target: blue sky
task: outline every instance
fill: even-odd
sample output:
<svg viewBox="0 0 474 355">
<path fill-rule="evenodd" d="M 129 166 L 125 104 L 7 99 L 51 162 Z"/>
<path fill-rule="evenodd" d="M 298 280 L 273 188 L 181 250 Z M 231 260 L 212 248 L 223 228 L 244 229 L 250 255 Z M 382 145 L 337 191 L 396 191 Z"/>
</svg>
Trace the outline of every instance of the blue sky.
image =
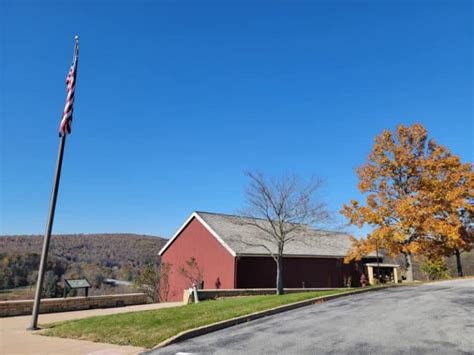
<svg viewBox="0 0 474 355">
<path fill-rule="evenodd" d="M 125 232 L 170 236 L 193 210 L 233 213 L 243 207 L 244 171 L 256 169 L 273 176 L 290 172 L 306 177 L 313 174 L 327 181 L 321 195 L 335 212 L 351 198 L 358 198 L 354 169 L 364 161 L 376 135 L 399 124 L 423 123 L 431 136 L 467 161 L 473 161 L 473 9 L 471 1 L 254 1 L 213 2 L 195 1 L 76 1 L 34 2 L 5 0 L 0 10 L 1 223 L 0 234 L 43 233 L 45 224 L 58 143 L 57 131 L 65 98 L 65 78 L 70 65 L 74 34 L 79 33 L 81 41 L 73 132 L 67 142 L 54 233 Z"/>
</svg>

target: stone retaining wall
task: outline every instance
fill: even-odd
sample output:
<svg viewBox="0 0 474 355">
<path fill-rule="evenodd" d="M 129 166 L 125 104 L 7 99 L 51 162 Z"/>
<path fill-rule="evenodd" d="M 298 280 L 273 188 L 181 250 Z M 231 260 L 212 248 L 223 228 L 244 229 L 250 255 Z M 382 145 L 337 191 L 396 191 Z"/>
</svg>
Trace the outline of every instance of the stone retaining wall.
<svg viewBox="0 0 474 355">
<path fill-rule="evenodd" d="M 199 300 L 214 299 L 224 297 L 249 296 L 264 295 L 271 295 L 276 293 L 276 289 L 272 288 L 263 288 L 261 289 L 204 289 L 198 290 L 198 296 Z M 286 293 L 294 293 L 307 292 L 329 290 L 334 290 L 337 288 L 285 288 L 284 291 Z M 192 290 L 184 290 L 183 295 L 183 302 L 186 304 L 194 302 Z"/>
<path fill-rule="evenodd" d="M 143 304 L 147 303 L 147 298 L 145 294 L 139 293 L 135 293 L 131 294 L 109 295 L 98 296 L 80 297 L 42 299 L 40 305 L 40 313 L 48 313 L 83 310 L 98 308 L 108 308 Z M 16 316 L 21 315 L 28 315 L 32 313 L 33 304 L 33 300 L 18 300 L 16 301 L 0 301 L 0 317 Z"/>
</svg>

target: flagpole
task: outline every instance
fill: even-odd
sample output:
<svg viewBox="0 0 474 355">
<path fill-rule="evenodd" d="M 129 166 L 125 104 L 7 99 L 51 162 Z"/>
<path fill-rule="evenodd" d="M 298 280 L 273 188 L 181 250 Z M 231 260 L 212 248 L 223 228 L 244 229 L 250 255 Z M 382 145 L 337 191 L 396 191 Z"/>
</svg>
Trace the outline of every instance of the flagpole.
<svg viewBox="0 0 474 355">
<path fill-rule="evenodd" d="M 35 298 L 33 308 L 31 325 L 27 330 L 38 330 L 38 316 L 42 289 L 45 271 L 50 240 L 53 224 L 60 179 L 63 157 L 66 140 L 66 134 L 60 137 L 60 138 L 56 168 L 53 182 L 53 186 L 46 229 L 44 239 L 40 264 L 37 283 L 36 282 Z"/>
<path fill-rule="evenodd" d="M 38 330 L 38 319 L 44 276 L 47 263 L 47 259 L 51 235 L 54 219 L 56 205 L 61 173 L 64 151 L 67 133 L 65 130 L 60 136 L 57 160 L 53 182 L 53 186 L 49 209 L 48 218 L 46 226 L 41 257 L 37 281 L 36 284 L 35 297 L 33 307 L 31 324 L 28 330 Z M 73 63 L 77 63 L 77 59 L 79 42 L 79 37 L 75 35 L 75 42 L 73 58 Z"/>
</svg>

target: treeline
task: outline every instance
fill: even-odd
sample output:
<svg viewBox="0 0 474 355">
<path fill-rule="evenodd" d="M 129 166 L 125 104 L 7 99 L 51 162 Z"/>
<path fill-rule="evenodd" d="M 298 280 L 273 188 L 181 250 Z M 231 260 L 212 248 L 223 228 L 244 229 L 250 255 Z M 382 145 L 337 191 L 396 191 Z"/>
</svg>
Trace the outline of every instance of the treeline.
<svg viewBox="0 0 474 355">
<path fill-rule="evenodd" d="M 31 271 L 34 270 L 38 270 L 40 260 L 39 255 L 34 253 L 14 254 L 9 255 L 4 253 L 0 254 L 1 265 L 0 270 L 0 289 L 5 289 L 26 286 L 34 283 L 34 276 L 37 275 Z"/>
<path fill-rule="evenodd" d="M 167 240 L 157 237 L 128 234 L 80 234 L 76 235 L 58 235 L 52 237 L 49 251 L 47 269 L 45 276 L 44 289 L 46 297 L 56 297 L 61 296 L 63 291 L 61 287 L 64 278 L 81 278 L 86 277 L 95 289 L 93 293 L 104 293 L 97 290 L 104 289 L 103 282 L 105 278 L 133 281 L 141 268 L 148 264 L 158 263 L 158 252 Z M 1 236 L 0 241 L 0 289 L 7 289 L 34 285 L 36 281 L 43 239 L 41 236 Z"/>
<path fill-rule="evenodd" d="M 429 259 L 422 256 L 418 256 L 413 259 L 413 272 L 415 280 L 427 280 L 451 278 L 459 276 L 458 275 L 455 255 L 442 258 L 440 263 L 432 263 Z M 474 276 L 474 251 L 464 252 L 460 255 L 464 273 L 465 276 Z M 399 265 L 402 273 L 406 273 L 405 257 L 401 254 L 396 257 L 384 256 L 384 263 L 395 263 Z"/>
</svg>

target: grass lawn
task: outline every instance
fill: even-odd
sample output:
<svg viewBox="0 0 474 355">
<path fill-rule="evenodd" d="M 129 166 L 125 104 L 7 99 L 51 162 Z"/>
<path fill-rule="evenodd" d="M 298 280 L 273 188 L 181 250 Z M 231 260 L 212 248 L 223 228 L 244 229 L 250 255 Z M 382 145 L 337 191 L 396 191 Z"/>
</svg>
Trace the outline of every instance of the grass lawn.
<svg viewBox="0 0 474 355">
<path fill-rule="evenodd" d="M 88 340 L 92 341 L 150 348 L 167 339 L 183 331 L 236 317 L 316 297 L 348 292 L 348 288 L 339 290 L 321 291 L 288 294 L 280 296 L 275 295 L 240 297 L 213 300 L 185 306 L 104 316 L 93 317 L 79 320 L 63 322 L 50 325 L 50 329 L 46 330 L 44 335 Z"/>
</svg>

